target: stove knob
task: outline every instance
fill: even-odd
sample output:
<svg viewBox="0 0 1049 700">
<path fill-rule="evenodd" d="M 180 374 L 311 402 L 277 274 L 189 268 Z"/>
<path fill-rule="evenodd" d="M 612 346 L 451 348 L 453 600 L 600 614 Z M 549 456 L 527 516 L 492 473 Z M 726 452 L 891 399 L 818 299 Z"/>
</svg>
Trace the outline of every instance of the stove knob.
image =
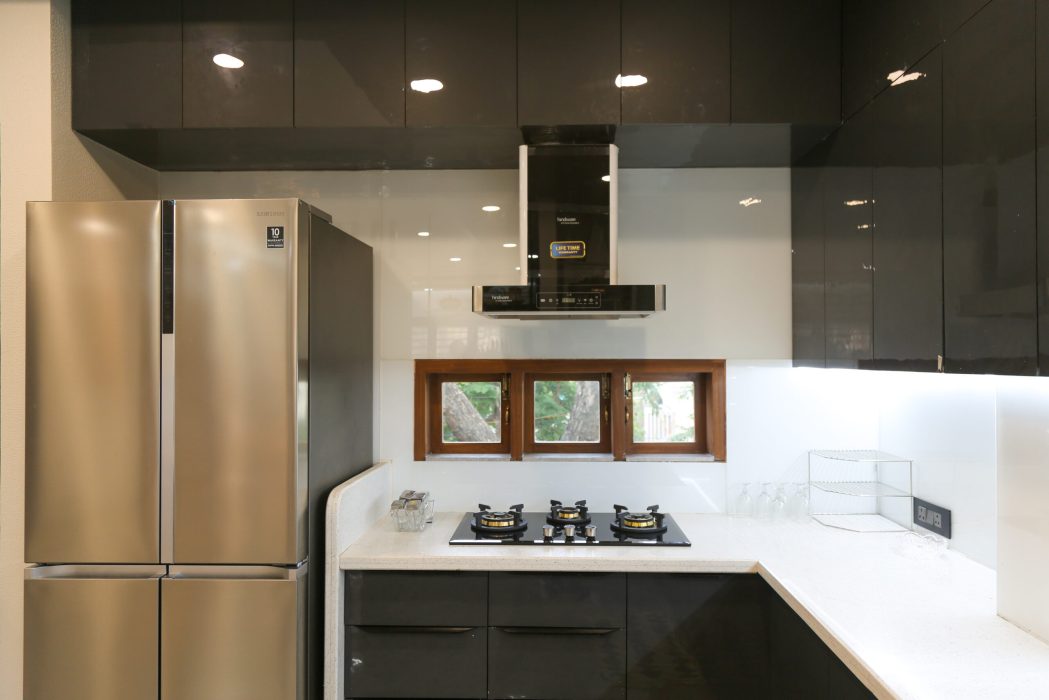
<svg viewBox="0 0 1049 700">
<path fill-rule="evenodd" d="M 569 524 L 565 525 L 563 529 L 566 541 L 573 541 L 575 534 L 575 529 L 576 529 L 574 525 Z"/>
<path fill-rule="evenodd" d="M 554 526 L 547 524 L 543 526 L 543 536 L 545 542 L 551 542 L 553 538 L 554 532 Z"/>
<path fill-rule="evenodd" d="M 587 540 L 592 542 L 596 540 L 597 529 L 595 525 L 590 524 L 585 527 L 584 532 Z"/>
</svg>

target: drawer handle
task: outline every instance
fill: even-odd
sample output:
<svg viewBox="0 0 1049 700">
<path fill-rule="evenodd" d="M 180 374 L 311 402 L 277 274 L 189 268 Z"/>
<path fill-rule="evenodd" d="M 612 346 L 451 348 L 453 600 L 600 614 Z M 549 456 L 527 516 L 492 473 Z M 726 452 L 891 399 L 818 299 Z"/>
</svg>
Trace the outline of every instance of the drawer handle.
<svg viewBox="0 0 1049 700">
<path fill-rule="evenodd" d="M 456 634 L 468 632 L 477 629 L 476 627 L 442 626 L 390 626 L 368 625 L 356 625 L 357 628 L 368 632 L 391 633 Z"/>
<path fill-rule="evenodd" d="M 618 631 L 618 628 L 573 628 L 551 627 L 502 627 L 497 629 L 509 634 L 536 635 L 589 635 L 593 636 L 602 635 L 606 635 Z"/>
</svg>

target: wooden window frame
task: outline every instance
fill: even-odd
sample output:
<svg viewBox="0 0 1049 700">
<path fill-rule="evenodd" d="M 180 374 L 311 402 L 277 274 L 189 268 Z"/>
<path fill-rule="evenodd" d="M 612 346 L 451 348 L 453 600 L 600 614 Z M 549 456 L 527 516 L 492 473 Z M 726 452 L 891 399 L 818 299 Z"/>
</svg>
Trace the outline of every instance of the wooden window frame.
<svg viewBox="0 0 1049 700">
<path fill-rule="evenodd" d="M 523 412 L 523 450 L 525 454 L 560 453 L 612 454 L 610 417 L 611 407 L 611 376 L 606 373 L 585 373 L 577 372 L 551 373 L 525 373 L 523 384 L 524 389 Z M 600 440 L 595 443 L 573 442 L 541 442 L 535 440 L 534 389 L 536 381 L 597 381 L 601 385 L 599 400 L 599 421 Z"/>
<path fill-rule="evenodd" d="M 429 375 L 430 385 L 427 392 L 429 403 L 428 414 L 434 418 L 428 423 L 430 454 L 488 454 L 497 455 L 510 453 L 510 419 L 511 409 L 509 399 L 509 375 L 505 373 L 460 373 L 436 374 Z M 460 443 L 443 441 L 443 393 L 440 385 L 446 382 L 492 382 L 501 384 L 502 392 L 500 404 L 500 442 Z"/>
<path fill-rule="evenodd" d="M 612 454 L 612 459 L 622 461 L 633 455 L 667 455 L 680 457 L 687 454 L 709 455 L 716 461 L 726 461 L 725 360 L 416 360 L 415 365 L 414 456 L 418 462 L 431 457 L 462 455 L 464 459 L 495 455 L 516 461 L 522 460 L 527 453 L 577 453 Z M 534 443 L 533 396 L 527 385 L 529 377 L 569 378 L 584 375 L 608 375 L 609 395 L 607 401 L 609 451 L 589 443 Z M 668 377 L 673 381 L 685 375 L 697 376 L 696 443 L 632 443 L 632 401 L 625 396 L 625 378 L 629 374 L 632 380 Z M 441 376 L 440 381 L 467 381 L 479 376 L 484 381 L 507 379 L 503 402 L 504 418 L 501 443 L 442 443 L 440 427 L 441 416 L 440 385 L 434 376 Z M 578 449 L 564 449 L 570 445 L 583 445 Z"/>
<path fill-rule="evenodd" d="M 704 393 L 704 374 L 696 372 L 684 373 L 660 372 L 643 372 L 635 374 L 630 373 L 624 386 L 627 422 L 625 454 L 709 454 L 706 431 L 701 429 L 706 423 Z M 635 442 L 633 436 L 635 421 L 633 413 L 634 406 L 633 385 L 652 382 L 691 382 L 694 386 L 694 440 L 690 442 Z"/>
</svg>

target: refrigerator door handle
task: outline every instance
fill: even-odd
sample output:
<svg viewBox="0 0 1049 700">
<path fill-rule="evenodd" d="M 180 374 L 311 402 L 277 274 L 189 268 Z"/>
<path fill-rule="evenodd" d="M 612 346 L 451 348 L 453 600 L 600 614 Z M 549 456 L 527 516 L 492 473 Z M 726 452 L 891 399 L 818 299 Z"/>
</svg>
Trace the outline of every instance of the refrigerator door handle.
<svg viewBox="0 0 1049 700">
<path fill-rule="evenodd" d="M 60 565 L 38 565 L 25 568 L 24 573 L 24 580 L 57 579 L 158 579 L 164 577 L 167 571 L 167 567 L 160 565 L 103 565 L 81 564 L 62 564 Z"/>
<path fill-rule="evenodd" d="M 162 205 L 161 262 L 162 298 L 161 330 L 160 433 L 160 562 L 169 563 L 174 562 L 174 470 L 175 466 L 174 437 L 175 341 L 174 328 L 174 274 L 175 262 L 174 201 L 164 201 Z"/>
<path fill-rule="evenodd" d="M 307 573 L 308 566 L 305 562 L 295 567 L 240 565 L 173 565 L 168 568 L 168 579 L 231 579 L 272 580 L 297 581 L 302 579 Z"/>
</svg>

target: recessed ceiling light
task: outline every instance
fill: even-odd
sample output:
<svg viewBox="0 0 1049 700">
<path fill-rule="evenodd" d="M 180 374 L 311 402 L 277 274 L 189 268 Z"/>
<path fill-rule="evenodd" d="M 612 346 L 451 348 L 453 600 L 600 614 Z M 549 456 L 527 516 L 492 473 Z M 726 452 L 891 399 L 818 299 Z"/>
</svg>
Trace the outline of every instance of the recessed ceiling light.
<svg viewBox="0 0 1049 700">
<path fill-rule="evenodd" d="M 753 197 L 748 197 L 739 201 L 739 204 L 744 207 L 750 207 L 750 206 L 762 203 L 761 199 Z"/>
<path fill-rule="evenodd" d="M 646 84 L 648 81 L 647 77 L 643 75 L 617 75 L 615 79 L 615 85 L 620 88 L 629 87 L 636 87 Z"/>
<path fill-rule="evenodd" d="M 510 242 L 511 243 L 504 243 L 503 246 L 505 248 L 516 248 L 518 244 Z"/>
<path fill-rule="evenodd" d="M 603 175 L 601 179 L 605 182 L 610 182 L 610 175 L 606 174 L 607 175 Z"/>
<path fill-rule="evenodd" d="M 224 53 L 220 53 L 213 56 L 213 62 L 220 67 L 234 69 L 238 69 L 244 66 L 244 61 L 232 55 Z"/>
<path fill-rule="evenodd" d="M 451 257 L 450 256 L 449 261 L 454 263 L 461 262 L 463 258 L 459 257 Z"/>
<path fill-rule="evenodd" d="M 410 81 L 410 86 L 412 90 L 423 93 L 428 93 L 441 90 L 444 86 L 442 82 L 436 79 L 428 78 L 424 79 L 419 79 Z"/>
<path fill-rule="evenodd" d="M 430 235 L 431 234 L 427 231 L 419 231 L 417 235 L 420 237 L 429 237 Z"/>
<path fill-rule="evenodd" d="M 500 207 L 496 205 L 482 205 L 482 210 L 486 212 L 495 212 L 500 211 Z"/>
</svg>

